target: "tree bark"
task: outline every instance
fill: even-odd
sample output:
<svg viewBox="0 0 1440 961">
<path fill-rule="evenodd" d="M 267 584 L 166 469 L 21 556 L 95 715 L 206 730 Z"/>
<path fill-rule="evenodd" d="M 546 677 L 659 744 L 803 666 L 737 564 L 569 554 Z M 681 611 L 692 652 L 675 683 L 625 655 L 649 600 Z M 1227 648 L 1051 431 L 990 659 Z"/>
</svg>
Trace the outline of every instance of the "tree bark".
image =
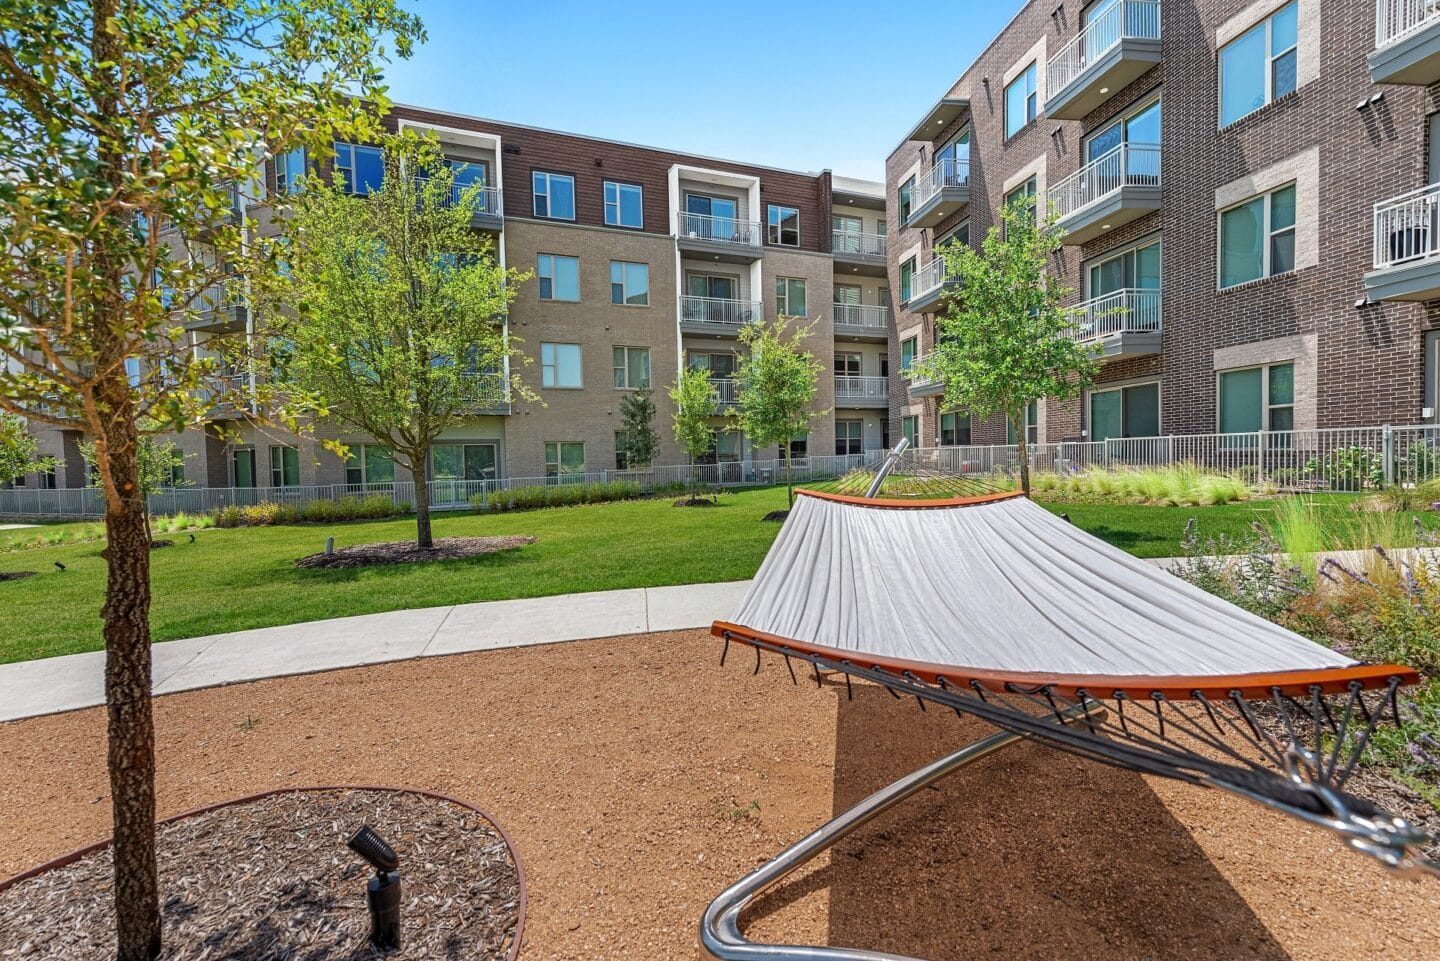
<svg viewBox="0 0 1440 961">
<path fill-rule="evenodd" d="M 788 444 L 782 444 L 782 448 L 785 457 L 787 486 L 787 508 L 793 509 L 793 482 L 792 453 Z"/>
<path fill-rule="evenodd" d="M 1017 440 L 1017 448 L 1022 492 L 1028 498 L 1031 492 L 1030 483 L 1029 454 L 1025 426 L 1025 412 L 1026 408 L 1022 408 L 1021 413 L 1012 418 L 1013 429 Z"/>
<path fill-rule="evenodd" d="M 102 613 L 106 653 L 105 682 L 108 724 L 108 763 L 112 798 L 114 891 L 119 961 L 149 961 L 160 954 L 161 926 L 155 847 L 155 754 L 151 689 L 150 586 L 150 536 L 146 504 L 139 480 L 137 458 L 138 437 L 129 403 L 128 384 L 104 384 L 103 404 L 114 413 L 104 437 L 103 459 L 107 492 L 106 533 L 107 590 Z"/>
<path fill-rule="evenodd" d="M 431 549 L 433 545 L 432 529 L 430 511 L 430 499 L 426 466 L 429 460 L 429 446 L 416 450 L 415 455 L 411 457 L 414 482 L 417 531 L 417 548 L 422 549 Z"/>
</svg>

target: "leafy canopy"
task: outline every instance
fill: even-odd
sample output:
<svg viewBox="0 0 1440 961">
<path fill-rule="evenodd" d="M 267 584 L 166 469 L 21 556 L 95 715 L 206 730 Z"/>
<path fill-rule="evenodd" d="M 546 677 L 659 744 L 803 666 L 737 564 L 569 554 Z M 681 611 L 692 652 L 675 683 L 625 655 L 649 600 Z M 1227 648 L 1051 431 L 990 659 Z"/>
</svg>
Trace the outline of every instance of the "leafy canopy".
<svg viewBox="0 0 1440 961">
<path fill-rule="evenodd" d="M 38 440 L 29 430 L 25 420 L 16 416 L 0 412 L 0 484 L 5 484 L 31 473 L 40 472 L 50 469 L 54 462 L 54 458 L 40 458 L 36 456 L 38 451 Z"/>
<path fill-rule="evenodd" d="M 710 422 L 718 410 L 718 397 L 707 373 L 701 369 L 681 368 L 677 374 L 676 381 L 668 392 L 675 405 L 673 430 L 676 441 L 692 461 L 704 456 L 710 451 L 714 441 L 714 430 Z"/>
<path fill-rule="evenodd" d="M 804 346 L 804 342 L 813 332 L 814 324 L 790 330 L 791 318 L 780 317 L 773 321 L 761 321 L 742 327 L 739 337 L 746 351 L 737 366 L 738 403 L 730 418 L 756 448 L 781 444 L 787 453 L 790 440 L 808 429 L 811 420 L 823 413 L 813 409 L 819 378 L 825 367 Z"/>
<path fill-rule="evenodd" d="M 656 408 L 650 388 L 642 388 L 629 392 L 622 398 L 620 407 L 622 422 L 622 439 L 621 448 L 629 468 L 642 468 L 651 466 L 658 456 L 660 438 L 654 426 Z"/>
</svg>

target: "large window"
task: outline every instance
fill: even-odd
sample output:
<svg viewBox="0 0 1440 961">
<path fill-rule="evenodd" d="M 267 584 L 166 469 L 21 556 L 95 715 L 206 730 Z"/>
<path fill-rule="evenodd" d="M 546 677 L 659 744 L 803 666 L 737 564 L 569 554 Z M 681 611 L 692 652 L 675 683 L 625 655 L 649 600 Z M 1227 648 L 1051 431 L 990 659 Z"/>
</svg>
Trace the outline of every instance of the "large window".
<svg viewBox="0 0 1440 961">
<path fill-rule="evenodd" d="M 770 245 L 799 247 L 799 212 L 796 208 L 772 204 L 768 206 L 767 219 L 767 240 Z"/>
<path fill-rule="evenodd" d="M 1037 117 L 1037 65 L 1032 61 L 1005 89 L 1005 134 L 1007 139 L 1013 136 Z"/>
<path fill-rule="evenodd" d="M 863 453 L 863 420 L 836 420 L 835 425 L 835 435 L 836 439 L 835 450 L 836 455 L 850 455 Z"/>
<path fill-rule="evenodd" d="M 911 214 L 915 177 L 911 176 L 899 187 L 899 220 L 902 225 L 907 222 Z"/>
<path fill-rule="evenodd" d="M 911 448 L 913 448 L 917 445 L 918 435 L 918 416 L 912 415 L 902 417 L 901 423 L 902 429 L 902 436 L 908 441 Z"/>
<path fill-rule="evenodd" d="M 577 344 L 553 343 L 541 343 L 542 388 L 579 388 L 583 386 L 581 355 L 581 346 Z"/>
<path fill-rule="evenodd" d="M 806 284 L 805 279 L 778 277 L 776 283 L 777 313 L 782 316 L 806 317 Z"/>
<path fill-rule="evenodd" d="M 606 225 L 634 228 L 643 228 L 643 191 L 641 186 L 610 181 L 604 181 L 604 215 Z"/>
<path fill-rule="evenodd" d="M 911 337 L 901 343 L 901 373 L 908 372 L 917 357 L 918 343 L 917 338 Z"/>
<path fill-rule="evenodd" d="M 1222 372 L 1219 376 L 1219 429 L 1221 433 L 1246 433 L 1260 431 L 1290 431 L 1294 429 L 1294 364 L 1286 363 Z"/>
<path fill-rule="evenodd" d="M 1150 383 L 1107 390 L 1096 390 L 1090 394 L 1090 426 L 1089 441 L 1102 441 L 1112 438 L 1160 436 L 1159 383 Z"/>
<path fill-rule="evenodd" d="M 939 441 L 941 446 L 965 446 L 971 444 L 971 415 L 966 412 L 950 412 L 940 414 L 940 428 Z"/>
<path fill-rule="evenodd" d="M 380 148 L 335 141 L 335 173 L 344 191 L 354 195 L 367 195 L 372 190 L 378 189 L 382 183 L 384 172 L 383 154 Z"/>
<path fill-rule="evenodd" d="M 912 294 L 914 277 L 916 266 L 915 258 L 911 257 L 900 265 L 900 299 L 902 303 L 908 302 Z"/>
<path fill-rule="evenodd" d="M 1033 401 L 1026 407 L 1024 422 L 1025 427 L 1026 443 L 1032 445 L 1038 443 L 1038 401 Z M 1007 444 L 1016 444 L 1014 424 L 1007 419 Z"/>
<path fill-rule="evenodd" d="M 395 477 L 393 456 L 389 450 L 380 446 L 371 444 L 351 445 L 346 463 L 346 483 L 353 486 L 394 483 Z"/>
<path fill-rule="evenodd" d="M 582 475 L 585 470 L 584 442 L 545 442 L 545 477 L 560 480 L 568 475 Z"/>
<path fill-rule="evenodd" d="M 1297 4 L 1292 2 L 1279 10 L 1220 50 L 1220 125 L 1224 127 L 1296 89 L 1297 83 Z"/>
<path fill-rule="evenodd" d="M 438 444 L 432 448 L 432 461 L 434 478 L 438 481 L 472 481 L 495 480 L 497 472 L 497 445 L 492 443 L 475 444 Z"/>
<path fill-rule="evenodd" d="M 300 180 L 306 172 L 306 149 L 301 147 L 276 155 L 274 159 L 275 181 L 274 187 L 276 195 L 284 195 L 297 192 L 300 188 Z"/>
<path fill-rule="evenodd" d="M 833 359 L 834 375 L 839 376 L 860 376 L 862 372 L 862 354 L 857 352 L 841 351 L 836 351 Z"/>
<path fill-rule="evenodd" d="M 533 211 L 536 217 L 551 219 L 575 220 L 575 184 L 574 177 L 569 175 L 539 171 L 533 171 L 532 177 Z"/>
<path fill-rule="evenodd" d="M 617 346 L 613 348 L 613 361 L 614 387 L 624 389 L 637 389 L 651 387 L 650 356 L 648 348 L 628 347 Z"/>
<path fill-rule="evenodd" d="M 1262 278 L 1295 270 L 1296 186 L 1291 184 L 1220 212 L 1220 248 L 1219 287 L 1224 288 Z"/>
<path fill-rule="evenodd" d="M 612 304 L 636 306 L 648 306 L 648 264 L 617 261 L 611 261 L 610 272 Z"/>
<path fill-rule="evenodd" d="M 254 448 L 238 448 L 233 451 L 231 458 L 232 485 L 238 488 L 253 488 L 257 486 L 256 456 Z M 96 470 L 95 465 L 91 465 L 92 472 Z"/>
<path fill-rule="evenodd" d="M 271 480 L 271 487 L 293 487 L 299 485 L 299 452 L 297 448 L 289 446 L 273 446 L 269 447 Z"/>
<path fill-rule="evenodd" d="M 580 300 L 579 285 L 579 260 L 575 257 L 546 254 L 539 254 L 537 258 L 537 274 L 540 299 L 575 302 Z"/>
<path fill-rule="evenodd" d="M 1024 201 L 1031 219 L 1035 216 L 1036 208 L 1036 200 L 1038 189 L 1038 182 L 1036 177 L 1032 176 L 1019 186 L 1005 194 L 1003 200 L 1006 207 L 1016 200 Z"/>
</svg>

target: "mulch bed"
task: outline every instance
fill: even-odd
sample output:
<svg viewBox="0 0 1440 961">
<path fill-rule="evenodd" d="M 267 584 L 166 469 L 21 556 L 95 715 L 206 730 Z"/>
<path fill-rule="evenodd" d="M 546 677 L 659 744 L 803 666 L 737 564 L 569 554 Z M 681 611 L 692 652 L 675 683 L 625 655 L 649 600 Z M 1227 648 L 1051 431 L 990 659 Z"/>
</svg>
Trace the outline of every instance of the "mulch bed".
<svg viewBox="0 0 1440 961">
<path fill-rule="evenodd" d="M 0 582 L 14 580 L 18 580 L 34 576 L 39 572 L 33 571 L 15 571 L 11 572 L 0 572 Z"/>
<path fill-rule="evenodd" d="M 672 506 L 677 507 L 713 507 L 718 505 L 718 502 L 712 498 L 696 497 L 694 498 L 683 498 L 675 500 Z"/>
<path fill-rule="evenodd" d="M 150 548 L 153 550 L 166 548 L 174 546 L 175 541 L 167 539 L 155 539 L 150 542 Z"/>
<path fill-rule="evenodd" d="M 537 542 L 534 536 L 511 535 L 496 537 L 456 537 L 435 539 L 432 549 L 422 550 L 412 541 L 360 545 L 337 549 L 331 554 L 318 553 L 301 558 L 294 563 L 303 568 L 352 568 L 376 565 L 426 563 L 436 561 L 462 560 L 513 549 Z"/>
<path fill-rule="evenodd" d="M 782 523 L 787 519 L 790 512 L 789 509 L 770 511 L 761 520 L 769 522 L 777 522 Z"/>
<path fill-rule="evenodd" d="M 160 825 L 158 851 L 165 947 L 161 961 L 206 961 L 225 958 L 253 961 L 360 961 L 372 958 L 460 958 L 499 961 L 508 957 L 517 932 L 521 898 L 519 873 L 506 842 L 489 820 L 462 805 L 415 793 L 349 789 L 284 792 Z M 109 961 L 115 957 L 111 895 L 111 856 L 107 848 L 0 891 L 0 957 L 57 961 Z M 386 954 L 370 947 L 365 885 L 372 872 L 344 843 L 361 824 L 369 824 L 397 850 L 402 880 L 402 949 Z"/>
</svg>

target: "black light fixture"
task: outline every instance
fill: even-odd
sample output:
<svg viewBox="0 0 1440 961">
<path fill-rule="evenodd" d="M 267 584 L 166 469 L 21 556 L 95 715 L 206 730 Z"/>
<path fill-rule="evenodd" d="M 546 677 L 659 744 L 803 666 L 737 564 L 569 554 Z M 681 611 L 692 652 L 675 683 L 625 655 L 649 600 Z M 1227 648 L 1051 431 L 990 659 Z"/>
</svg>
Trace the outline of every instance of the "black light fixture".
<svg viewBox="0 0 1440 961">
<path fill-rule="evenodd" d="M 367 825 L 363 825 L 348 842 L 348 847 L 367 861 L 376 870 L 376 875 L 367 882 L 367 900 L 372 922 L 371 943 L 381 951 L 398 949 L 401 945 L 400 921 L 401 884 L 398 868 L 398 854 Z"/>
</svg>

